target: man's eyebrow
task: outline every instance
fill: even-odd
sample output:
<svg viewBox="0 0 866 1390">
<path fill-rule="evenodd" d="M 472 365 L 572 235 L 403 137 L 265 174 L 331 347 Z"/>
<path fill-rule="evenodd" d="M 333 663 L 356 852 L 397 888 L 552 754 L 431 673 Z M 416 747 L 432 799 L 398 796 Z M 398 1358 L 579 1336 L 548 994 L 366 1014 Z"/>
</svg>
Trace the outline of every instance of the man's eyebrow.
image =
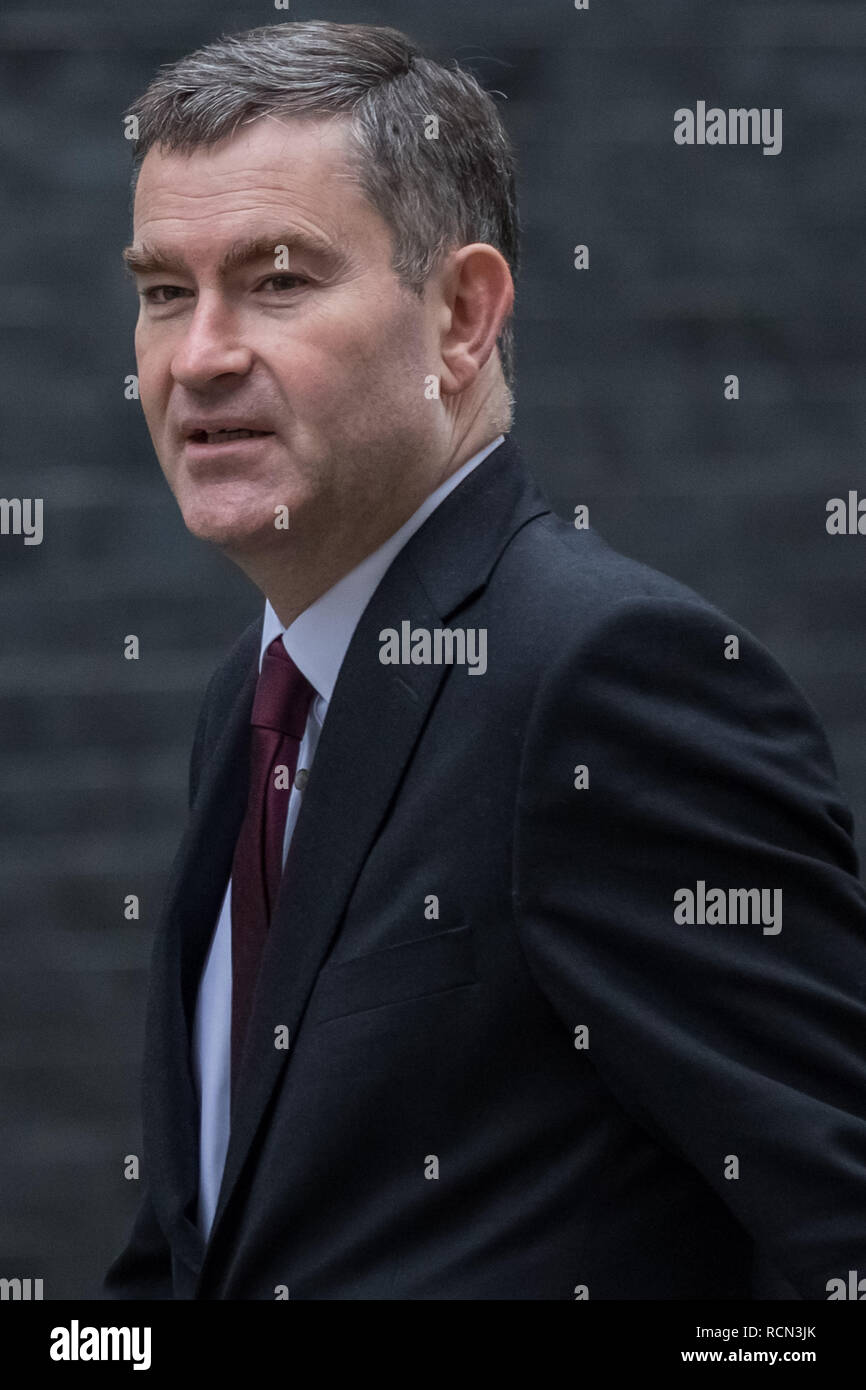
<svg viewBox="0 0 866 1390">
<path fill-rule="evenodd" d="M 247 264 L 264 260 L 277 261 L 277 247 L 287 247 L 290 268 L 292 254 L 311 255 L 335 267 L 345 264 L 347 258 L 332 241 L 313 233 L 286 232 L 279 234 L 240 239 L 231 245 L 224 254 L 219 265 L 219 275 L 225 275 Z M 133 276 L 157 273 L 176 273 L 191 276 L 192 272 L 182 255 L 146 242 L 127 246 L 121 254 L 127 269 Z M 281 267 L 284 274 L 287 267 Z"/>
</svg>

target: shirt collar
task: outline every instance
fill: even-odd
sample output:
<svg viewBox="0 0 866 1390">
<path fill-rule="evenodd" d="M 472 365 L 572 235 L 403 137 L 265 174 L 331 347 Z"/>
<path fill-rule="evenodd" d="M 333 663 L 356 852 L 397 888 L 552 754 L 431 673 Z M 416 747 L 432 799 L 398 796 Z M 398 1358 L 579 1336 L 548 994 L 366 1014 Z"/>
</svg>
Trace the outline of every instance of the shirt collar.
<svg viewBox="0 0 866 1390">
<path fill-rule="evenodd" d="M 440 484 L 398 530 L 301 613 L 288 627 L 284 628 L 270 601 L 266 599 L 259 663 L 260 671 L 264 652 L 277 635 L 282 634 L 284 646 L 298 668 L 325 701 L 330 701 L 340 668 L 358 621 L 382 578 L 400 549 L 447 495 L 505 439 L 499 435 Z"/>
</svg>

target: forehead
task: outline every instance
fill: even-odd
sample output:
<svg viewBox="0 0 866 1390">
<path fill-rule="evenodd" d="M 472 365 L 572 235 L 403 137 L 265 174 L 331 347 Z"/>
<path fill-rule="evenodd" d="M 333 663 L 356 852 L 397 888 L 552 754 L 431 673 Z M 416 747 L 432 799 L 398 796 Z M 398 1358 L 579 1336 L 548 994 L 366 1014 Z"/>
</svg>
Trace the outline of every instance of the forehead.
<svg viewBox="0 0 866 1390">
<path fill-rule="evenodd" d="M 142 163 L 136 188 L 133 223 L 135 238 L 200 244 L 228 240 L 253 230 L 263 218 L 316 231 L 336 240 L 375 244 L 389 238 L 386 224 L 365 198 L 356 178 L 357 158 L 346 119 L 310 119 L 262 117 L 214 145 L 200 147 L 188 153 L 170 152 L 152 146 Z"/>
</svg>

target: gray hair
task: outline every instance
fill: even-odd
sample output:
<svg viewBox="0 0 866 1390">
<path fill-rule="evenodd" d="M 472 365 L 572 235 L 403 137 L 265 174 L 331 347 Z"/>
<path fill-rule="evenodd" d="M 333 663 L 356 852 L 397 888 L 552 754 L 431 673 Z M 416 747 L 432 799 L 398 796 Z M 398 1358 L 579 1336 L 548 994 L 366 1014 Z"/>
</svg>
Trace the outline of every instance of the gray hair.
<svg viewBox="0 0 866 1390">
<path fill-rule="evenodd" d="M 356 177 L 364 194 L 392 232 L 392 267 L 403 285 L 421 296 L 428 276 L 448 250 L 477 241 L 491 244 L 503 255 L 516 281 L 519 261 L 519 228 L 516 202 L 514 153 L 494 102 L 473 76 L 454 63 L 447 67 L 424 57 L 408 37 L 390 27 L 311 21 L 270 25 L 223 37 L 163 68 L 126 114 L 138 120 L 133 155 L 133 193 L 143 158 L 152 146 L 185 153 L 232 135 L 240 125 L 266 115 L 351 116 L 350 132 L 359 155 Z M 509 398 L 513 407 L 514 361 L 513 329 L 510 316 L 503 325 L 497 344 Z M 425 138 L 426 117 L 437 117 L 440 138 Z"/>
</svg>

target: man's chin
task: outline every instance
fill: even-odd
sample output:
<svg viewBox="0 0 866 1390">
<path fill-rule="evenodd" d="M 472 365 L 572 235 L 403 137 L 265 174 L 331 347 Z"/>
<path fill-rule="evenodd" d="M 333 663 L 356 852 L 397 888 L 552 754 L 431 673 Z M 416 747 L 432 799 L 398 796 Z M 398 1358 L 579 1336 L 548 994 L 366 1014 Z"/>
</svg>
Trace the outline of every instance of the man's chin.
<svg viewBox="0 0 866 1390">
<path fill-rule="evenodd" d="M 197 538 L 223 550 L 230 555 L 250 553 L 256 550 L 273 545 L 276 532 L 272 516 L 247 517 L 216 515 L 200 511 L 192 510 L 183 514 L 184 523 L 189 532 Z"/>
</svg>

